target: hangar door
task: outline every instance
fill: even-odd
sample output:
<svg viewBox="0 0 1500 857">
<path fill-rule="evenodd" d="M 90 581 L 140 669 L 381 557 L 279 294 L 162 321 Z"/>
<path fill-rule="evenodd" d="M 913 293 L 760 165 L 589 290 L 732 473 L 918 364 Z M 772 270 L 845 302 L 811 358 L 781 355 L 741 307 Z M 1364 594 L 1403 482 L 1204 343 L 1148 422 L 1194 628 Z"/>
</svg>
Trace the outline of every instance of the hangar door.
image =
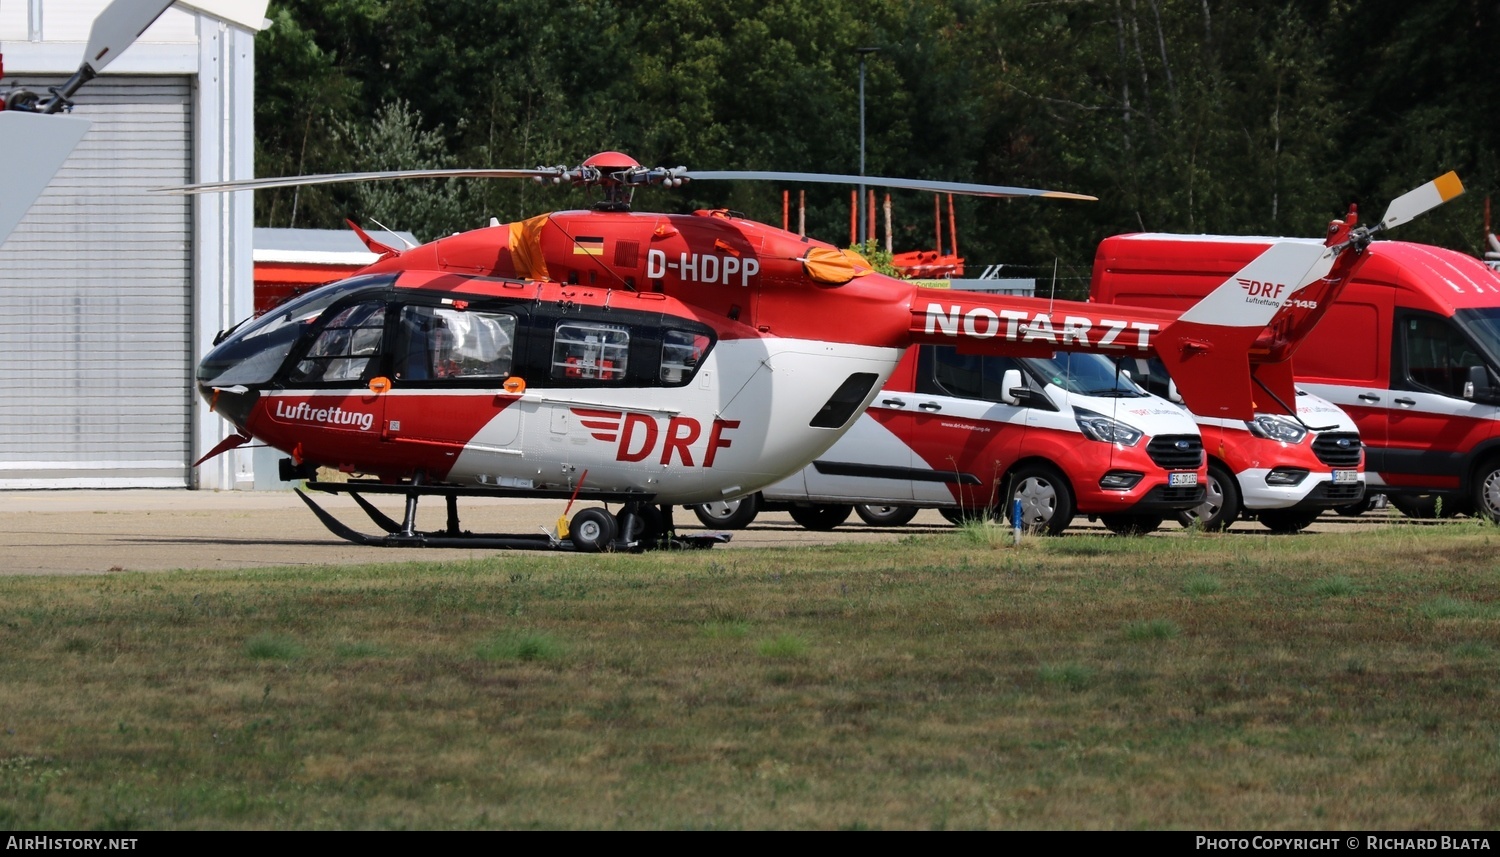
<svg viewBox="0 0 1500 857">
<path fill-rule="evenodd" d="M 0 489 L 90 487 L 187 487 L 189 480 L 192 383 L 190 203 L 187 198 L 146 193 L 149 188 L 185 184 L 190 180 L 191 105 L 188 77 L 105 77 L 94 80 L 79 91 L 75 113 L 94 123 L 68 161 L 0 249 Z M 64 79 L 14 75 L 11 79 L 40 92 Z"/>
</svg>

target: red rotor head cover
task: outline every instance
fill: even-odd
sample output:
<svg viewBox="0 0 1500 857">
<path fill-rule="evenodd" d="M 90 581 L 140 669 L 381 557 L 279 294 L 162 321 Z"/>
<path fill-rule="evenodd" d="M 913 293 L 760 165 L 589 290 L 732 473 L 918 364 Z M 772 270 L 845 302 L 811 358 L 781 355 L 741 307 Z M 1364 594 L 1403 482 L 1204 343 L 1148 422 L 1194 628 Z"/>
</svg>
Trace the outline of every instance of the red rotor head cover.
<svg viewBox="0 0 1500 857">
<path fill-rule="evenodd" d="M 595 168 L 606 174 L 622 170 L 639 168 L 641 164 L 628 155 L 613 151 L 609 151 L 595 154 L 583 162 L 583 166 Z"/>
</svg>

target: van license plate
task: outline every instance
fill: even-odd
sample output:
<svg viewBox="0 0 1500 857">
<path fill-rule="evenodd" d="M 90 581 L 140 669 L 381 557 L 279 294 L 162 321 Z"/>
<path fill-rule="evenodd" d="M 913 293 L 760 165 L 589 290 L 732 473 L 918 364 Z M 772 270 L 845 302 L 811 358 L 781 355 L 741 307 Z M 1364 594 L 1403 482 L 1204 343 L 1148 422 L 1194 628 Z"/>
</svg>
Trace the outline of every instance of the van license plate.
<svg viewBox="0 0 1500 857">
<path fill-rule="evenodd" d="M 1359 482 L 1358 471 L 1352 470 L 1332 470 L 1333 483 L 1338 484 L 1351 484 Z"/>
<path fill-rule="evenodd" d="M 1198 474 L 1195 472 L 1171 472 L 1169 475 L 1169 486 L 1175 487 L 1190 486 L 1196 486 L 1198 483 Z"/>
</svg>

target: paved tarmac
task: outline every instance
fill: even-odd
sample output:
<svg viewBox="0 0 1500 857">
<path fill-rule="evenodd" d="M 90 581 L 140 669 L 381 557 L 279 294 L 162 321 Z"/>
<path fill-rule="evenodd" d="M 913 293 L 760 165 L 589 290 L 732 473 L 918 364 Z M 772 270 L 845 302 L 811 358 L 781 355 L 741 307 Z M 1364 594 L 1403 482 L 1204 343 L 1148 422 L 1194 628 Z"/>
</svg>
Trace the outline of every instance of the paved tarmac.
<svg viewBox="0 0 1500 857">
<path fill-rule="evenodd" d="M 0 491 L 0 574 L 77 574 L 184 569 L 220 569 L 472 558 L 487 551 L 461 549 L 402 549 L 362 546 L 343 541 L 327 530 L 291 491 L 230 492 L 173 490 Z M 894 541 L 914 533 L 946 531 L 951 526 L 935 511 L 925 509 L 908 526 L 888 528 L 866 526 L 856 517 L 831 532 L 808 532 L 783 513 L 765 513 L 748 529 L 733 532 L 731 543 L 711 548 L 719 551 L 853 541 Z M 532 534 L 554 529 L 566 505 L 563 500 L 463 499 L 460 522 L 465 530 Z M 373 533 L 377 529 L 347 496 L 317 494 L 317 502 L 356 530 Z M 1338 531 L 1401 519 L 1396 513 L 1373 512 L 1357 520 L 1326 513 L 1308 532 Z M 422 506 L 417 528 L 435 530 L 443 525 L 443 503 L 428 498 Z M 691 512 L 679 509 L 674 518 L 684 535 L 705 532 Z M 401 498 L 376 498 L 374 503 L 394 519 L 401 519 Z M 1102 528 L 1079 517 L 1070 532 L 1103 532 Z M 1234 532 L 1267 533 L 1255 522 L 1239 522 Z M 1182 531 L 1174 522 L 1167 522 L 1157 536 L 1167 538 Z"/>
</svg>

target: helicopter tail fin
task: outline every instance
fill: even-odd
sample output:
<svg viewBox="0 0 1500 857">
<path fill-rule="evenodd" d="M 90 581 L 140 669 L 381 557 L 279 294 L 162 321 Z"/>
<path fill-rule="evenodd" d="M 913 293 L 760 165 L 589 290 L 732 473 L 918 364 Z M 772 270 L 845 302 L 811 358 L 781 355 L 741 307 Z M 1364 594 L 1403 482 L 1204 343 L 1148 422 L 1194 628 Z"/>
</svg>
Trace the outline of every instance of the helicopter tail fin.
<svg viewBox="0 0 1500 857">
<path fill-rule="evenodd" d="M 358 225 L 351 220 L 346 219 L 346 223 L 356 234 L 372 253 L 376 253 L 381 260 L 401 255 L 402 251 L 384 244 L 376 240 Z"/>
<path fill-rule="evenodd" d="M 1199 416 L 1250 420 L 1256 412 L 1278 412 L 1295 404 L 1290 371 L 1261 370 L 1250 363 L 1250 349 L 1271 321 L 1293 297 L 1331 251 L 1320 242 L 1284 241 L 1275 243 L 1164 329 L 1158 339 L 1157 352 L 1181 393 Z"/>
</svg>

